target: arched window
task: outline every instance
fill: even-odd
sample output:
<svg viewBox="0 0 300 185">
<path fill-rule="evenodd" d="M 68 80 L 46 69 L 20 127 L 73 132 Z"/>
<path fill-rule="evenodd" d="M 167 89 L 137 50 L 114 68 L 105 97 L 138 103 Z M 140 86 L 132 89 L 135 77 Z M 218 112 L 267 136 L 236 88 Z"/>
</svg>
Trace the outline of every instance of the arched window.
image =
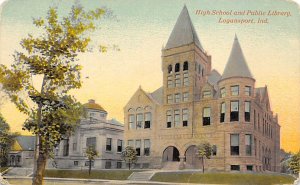
<svg viewBox="0 0 300 185">
<path fill-rule="evenodd" d="M 172 73 L 172 65 L 169 65 L 168 68 L 168 74 Z"/>
<path fill-rule="evenodd" d="M 175 72 L 179 72 L 180 70 L 180 65 L 181 64 L 177 63 L 175 65 Z"/>
<path fill-rule="evenodd" d="M 185 61 L 183 67 L 183 71 L 188 70 L 188 61 Z"/>
</svg>

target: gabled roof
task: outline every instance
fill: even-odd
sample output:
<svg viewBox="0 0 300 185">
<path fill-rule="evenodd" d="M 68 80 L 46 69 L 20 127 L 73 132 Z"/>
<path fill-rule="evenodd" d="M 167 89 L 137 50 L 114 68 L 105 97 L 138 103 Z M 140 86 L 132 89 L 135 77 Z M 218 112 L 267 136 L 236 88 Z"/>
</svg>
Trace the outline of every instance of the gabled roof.
<svg viewBox="0 0 300 185">
<path fill-rule="evenodd" d="M 157 103 L 162 104 L 163 102 L 163 87 L 160 87 L 160 88 L 149 94 Z"/>
<path fill-rule="evenodd" d="M 123 126 L 124 128 L 124 124 L 123 124 L 117 120 L 113 118 L 110 120 L 109 119 L 109 123 L 120 126 Z"/>
<path fill-rule="evenodd" d="M 244 77 L 253 78 L 253 77 L 249 69 L 239 42 L 237 37 L 235 34 L 235 37 L 230 55 L 224 71 L 222 75 L 222 79 L 224 79 L 234 77 Z"/>
<path fill-rule="evenodd" d="M 221 75 L 220 74 L 217 70 L 213 69 L 209 75 L 208 77 L 208 81 L 210 84 L 215 86 L 220 79 L 221 79 Z"/>
<path fill-rule="evenodd" d="M 203 50 L 202 46 L 199 40 L 196 32 L 190 17 L 186 6 L 184 4 L 184 6 L 181 12 L 173 29 L 171 34 L 165 47 L 165 49 L 168 49 L 177 47 L 185 45 L 192 43 L 194 43 L 202 50 Z"/>
<path fill-rule="evenodd" d="M 33 151 L 34 150 L 35 140 L 35 136 L 17 136 L 15 140 L 16 140 L 17 143 L 21 146 L 21 150 L 24 151 L 31 151 L 31 150 Z"/>
</svg>

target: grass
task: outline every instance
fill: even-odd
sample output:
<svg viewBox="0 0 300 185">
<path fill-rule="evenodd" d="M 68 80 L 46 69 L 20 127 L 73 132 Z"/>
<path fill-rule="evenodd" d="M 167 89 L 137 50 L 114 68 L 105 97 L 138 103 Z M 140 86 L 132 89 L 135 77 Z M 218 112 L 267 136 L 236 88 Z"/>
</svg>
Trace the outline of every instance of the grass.
<svg viewBox="0 0 300 185">
<path fill-rule="evenodd" d="M 7 167 L 1 167 L 0 169 L 0 173 L 6 170 L 7 169 L 9 168 Z"/>
<path fill-rule="evenodd" d="M 92 170 L 92 171 L 90 175 L 88 174 L 88 170 L 46 170 L 46 172 L 45 176 L 47 177 L 66 178 L 72 178 L 91 179 L 101 179 L 120 180 L 126 180 L 131 174 L 135 170 Z"/>
<path fill-rule="evenodd" d="M 284 184 L 292 184 L 296 180 L 292 177 L 287 175 L 264 174 L 240 174 L 218 173 L 209 173 L 205 174 L 199 173 L 175 172 L 161 172 L 154 175 L 151 180 L 154 181 L 166 182 L 189 183 L 194 183 L 217 184 L 228 184 L 251 185 L 263 185 Z"/>
</svg>

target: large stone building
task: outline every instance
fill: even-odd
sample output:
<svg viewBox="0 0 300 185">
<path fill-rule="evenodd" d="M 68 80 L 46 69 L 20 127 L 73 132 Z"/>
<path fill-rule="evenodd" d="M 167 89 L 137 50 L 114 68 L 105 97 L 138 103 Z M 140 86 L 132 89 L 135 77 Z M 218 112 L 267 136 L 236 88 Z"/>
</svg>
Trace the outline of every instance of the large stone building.
<svg viewBox="0 0 300 185">
<path fill-rule="evenodd" d="M 121 159 L 121 153 L 124 147 L 123 141 L 124 133 L 124 125 L 120 123 L 114 119 L 110 120 L 107 120 L 107 111 L 104 110 L 103 107 L 96 103 L 94 99 L 83 105 L 86 109 L 87 117 L 81 119 L 80 123 L 73 134 L 68 138 L 62 141 L 59 146 L 55 150 L 55 154 L 54 161 L 49 161 L 48 167 L 65 168 L 84 168 L 88 166 L 89 162 L 86 156 L 85 152 L 88 147 L 92 147 L 100 154 L 92 163 L 92 167 L 100 169 L 121 168 L 125 167 Z"/>
<path fill-rule="evenodd" d="M 126 145 L 130 145 L 136 148 L 139 158 L 136 165 L 137 168 L 169 168 L 176 169 L 199 168 L 203 166 L 196 153 L 196 146 L 203 141 L 209 142 L 213 146 L 212 158 L 205 161 L 208 170 L 223 171 L 279 171 L 280 131 L 277 115 L 273 114 L 270 105 L 267 87 L 255 87 L 255 80 L 248 67 L 237 36 L 235 36 L 231 52 L 226 66 L 222 75 L 211 69 L 211 56 L 206 53 L 198 37 L 189 15 L 185 5 L 179 16 L 166 45 L 162 50 L 162 60 L 163 86 L 151 93 L 147 93 L 140 86 L 124 108 L 125 122 L 125 135 Z"/>
</svg>

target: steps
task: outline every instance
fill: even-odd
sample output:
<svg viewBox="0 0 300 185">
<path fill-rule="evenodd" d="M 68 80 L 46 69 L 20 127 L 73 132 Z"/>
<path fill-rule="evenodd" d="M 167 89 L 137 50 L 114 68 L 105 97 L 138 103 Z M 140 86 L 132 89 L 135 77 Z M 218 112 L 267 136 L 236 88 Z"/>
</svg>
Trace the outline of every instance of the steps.
<svg viewBox="0 0 300 185">
<path fill-rule="evenodd" d="M 174 161 L 167 161 L 169 162 L 165 162 L 163 165 L 163 168 L 161 169 L 166 170 L 179 170 L 180 162 Z"/>
<path fill-rule="evenodd" d="M 145 172 L 133 172 L 128 178 L 128 180 L 135 181 L 149 181 L 155 173 L 156 172 L 147 171 Z"/>
</svg>

